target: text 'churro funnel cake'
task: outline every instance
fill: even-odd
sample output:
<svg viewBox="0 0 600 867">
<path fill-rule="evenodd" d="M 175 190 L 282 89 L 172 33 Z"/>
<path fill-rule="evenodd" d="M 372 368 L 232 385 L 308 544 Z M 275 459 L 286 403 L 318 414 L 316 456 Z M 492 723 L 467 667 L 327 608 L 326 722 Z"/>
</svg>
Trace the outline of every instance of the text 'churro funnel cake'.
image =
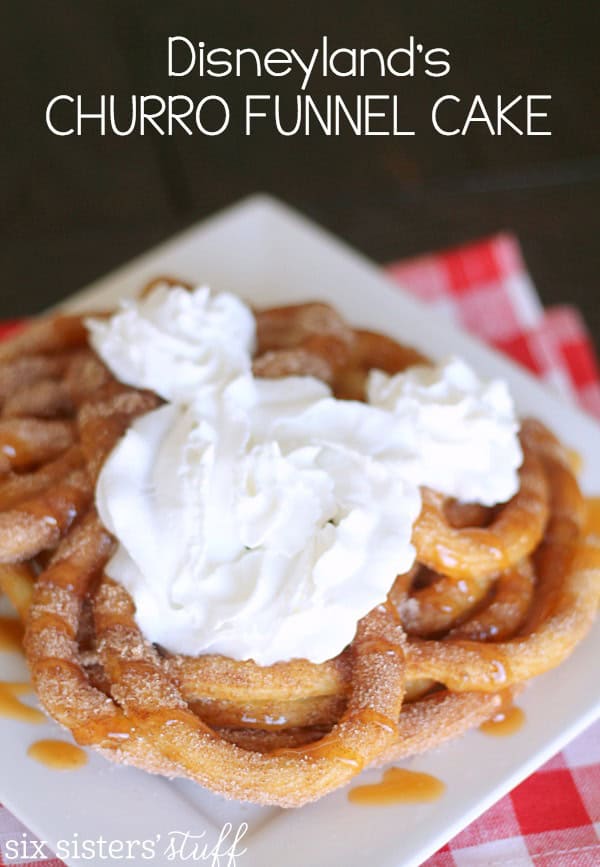
<svg viewBox="0 0 600 867">
<path fill-rule="evenodd" d="M 113 314 L 43 318 L 0 346 L 0 582 L 26 624 L 25 647 L 35 689 L 44 709 L 84 744 L 114 760 L 173 777 L 186 777 L 227 797 L 283 806 L 301 806 L 350 781 L 362 768 L 426 750 L 496 715 L 503 700 L 526 681 L 563 661 L 593 623 L 600 591 L 600 551 L 585 530 L 584 503 L 565 448 L 536 420 L 519 421 L 504 382 L 485 382 L 458 357 L 437 365 L 383 335 L 350 328 L 332 307 L 317 303 L 254 311 L 234 296 L 157 280 L 138 301 L 127 301 Z"/>
</svg>

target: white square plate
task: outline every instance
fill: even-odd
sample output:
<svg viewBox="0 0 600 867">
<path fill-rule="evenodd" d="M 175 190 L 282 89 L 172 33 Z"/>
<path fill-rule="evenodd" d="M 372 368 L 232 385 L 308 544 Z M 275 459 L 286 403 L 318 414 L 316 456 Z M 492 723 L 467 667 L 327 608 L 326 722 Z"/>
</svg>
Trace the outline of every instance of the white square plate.
<svg viewBox="0 0 600 867">
<path fill-rule="evenodd" d="M 26 749 L 35 738 L 62 735 L 52 722 L 35 728 L 0 718 L 0 800 L 53 849 L 62 840 L 150 840 L 156 845 L 156 860 L 127 860 L 128 865 L 166 864 L 163 852 L 172 831 L 187 832 L 215 840 L 224 822 L 250 824 L 243 842 L 248 851 L 236 862 L 243 867 L 327 867 L 331 865 L 397 867 L 418 864 L 535 769 L 599 715 L 600 703 L 595 677 L 600 649 L 600 623 L 565 664 L 534 682 L 519 701 L 527 716 L 525 727 L 509 739 L 493 739 L 475 731 L 433 753 L 412 760 L 410 766 L 435 775 L 447 784 L 446 794 L 433 804 L 368 807 L 350 804 L 344 789 L 312 805 L 291 811 L 242 805 L 216 797 L 185 781 L 169 781 L 126 768 L 115 767 L 93 754 L 87 766 L 73 773 L 58 774 L 26 758 Z M 251 198 L 166 243 L 88 288 L 67 304 L 73 310 L 105 308 L 125 294 L 135 293 L 149 279 L 162 273 L 236 292 L 259 306 L 319 298 L 333 303 L 353 324 L 386 332 L 436 357 L 460 352 L 484 375 L 505 377 L 523 414 L 538 416 L 582 454 L 585 464 L 583 483 L 588 492 L 600 492 L 600 429 L 589 417 L 558 399 L 518 367 L 452 326 L 389 283 L 378 268 L 319 228 L 272 199 L 260 196 Z M 0 681 L 24 677 L 22 660 L 14 654 L 0 653 Z M 106 860 L 83 861 L 70 857 L 69 864 L 104 864 Z M 378 780 L 380 772 L 366 771 L 362 780 Z"/>
</svg>

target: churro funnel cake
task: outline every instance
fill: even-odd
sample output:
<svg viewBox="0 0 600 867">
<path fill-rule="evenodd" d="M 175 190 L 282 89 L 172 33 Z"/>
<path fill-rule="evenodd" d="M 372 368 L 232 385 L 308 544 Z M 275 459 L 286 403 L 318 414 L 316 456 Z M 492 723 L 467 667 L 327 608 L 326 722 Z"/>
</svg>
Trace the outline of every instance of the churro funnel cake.
<svg viewBox="0 0 600 867">
<path fill-rule="evenodd" d="M 334 309 L 320 302 L 256 311 L 233 296 L 160 279 L 112 313 L 40 319 L 0 347 L 0 584 L 25 622 L 25 650 L 37 696 L 48 714 L 71 732 L 75 740 L 113 760 L 172 777 L 186 777 L 229 798 L 290 807 L 313 801 L 352 779 L 363 769 L 427 750 L 496 715 L 503 702 L 529 679 L 561 663 L 588 632 L 597 609 L 600 591 L 600 551 L 584 530 L 584 503 L 566 449 L 541 422 L 518 419 L 505 382 L 485 382 L 459 357 L 436 364 L 385 336 L 351 328 Z"/>
</svg>

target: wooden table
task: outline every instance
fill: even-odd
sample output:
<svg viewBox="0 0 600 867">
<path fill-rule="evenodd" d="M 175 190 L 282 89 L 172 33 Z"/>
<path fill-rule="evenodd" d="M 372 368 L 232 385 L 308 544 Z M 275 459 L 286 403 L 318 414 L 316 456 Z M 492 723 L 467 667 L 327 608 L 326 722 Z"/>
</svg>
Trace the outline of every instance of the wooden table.
<svg viewBox="0 0 600 867">
<path fill-rule="evenodd" d="M 507 229 L 517 233 L 544 303 L 571 302 L 581 307 L 596 339 L 600 339 L 599 271 L 600 129 L 596 96 L 600 88 L 596 45 L 599 4 L 550 2 L 439 2 L 301 3 L 204 3 L 192 0 L 172 4 L 148 0 L 145 4 L 129 2 L 4 3 L 1 10 L 2 54 L 7 71 L 2 84 L 5 107 L 0 157 L 3 215 L 0 245 L 3 268 L 1 316 L 18 316 L 40 310 L 184 226 L 249 193 L 266 190 L 296 206 L 379 261 L 411 255 Z M 197 135 L 105 137 L 89 132 L 81 137 L 55 137 L 45 128 L 44 113 L 48 99 L 59 93 L 103 94 L 187 93 L 194 99 L 211 92 L 221 93 L 239 108 L 243 92 L 278 92 L 289 101 L 298 90 L 297 79 L 204 80 L 194 76 L 167 78 L 167 36 L 178 33 L 211 46 L 268 48 L 281 45 L 307 52 L 327 33 L 335 46 L 375 46 L 385 51 L 406 44 L 411 33 L 428 47 L 443 46 L 451 51 L 451 73 L 443 79 L 368 79 L 366 83 L 349 79 L 314 79 L 310 94 L 398 93 L 403 114 L 418 132 L 414 137 L 279 137 L 266 126 L 250 138 L 241 134 L 239 116 L 229 132 L 215 139 Z M 489 100 L 497 94 L 551 93 L 550 137 L 491 136 L 479 128 L 462 137 L 441 137 L 432 131 L 428 116 L 434 99 L 452 92 L 468 102 L 478 92 Z"/>
</svg>

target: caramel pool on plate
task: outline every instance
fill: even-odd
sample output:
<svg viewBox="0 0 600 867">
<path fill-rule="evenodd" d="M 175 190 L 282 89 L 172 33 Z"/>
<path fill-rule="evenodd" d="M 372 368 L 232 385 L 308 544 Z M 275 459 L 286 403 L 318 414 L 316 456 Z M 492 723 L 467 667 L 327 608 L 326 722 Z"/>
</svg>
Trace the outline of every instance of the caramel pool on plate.
<svg viewBox="0 0 600 867">
<path fill-rule="evenodd" d="M 86 752 L 74 744 L 64 741 L 48 739 L 35 742 L 28 749 L 27 753 L 29 757 L 51 769 L 58 770 L 74 770 L 85 765 L 88 760 Z"/>
<path fill-rule="evenodd" d="M 501 736 L 507 736 L 512 734 L 521 729 L 525 721 L 525 714 L 522 709 L 514 705 L 510 705 L 503 709 L 496 715 L 479 726 L 480 730 L 486 735 Z"/>
<path fill-rule="evenodd" d="M 31 707 L 19 700 L 18 696 L 25 694 L 32 691 L 31 685 L 24 683 L 16 683 L 0 682 L 0 717 L 13 719 L 28 723 L 42 723 L 45 719 L 44 714 L 36 708 Z"/>
<path fill-rule="evenodd" d="M 442 781 L 431 775 L 397 767 L 393 767 L 386 770 L 381 781 L 377 783 L 361 785 L 350 790 L 348 797 L 352 803 L 370 805 L 388 805 L 398 803 L 422 803 L 434 801 L 444 793 L 446 787 Z"/>
</svg>

